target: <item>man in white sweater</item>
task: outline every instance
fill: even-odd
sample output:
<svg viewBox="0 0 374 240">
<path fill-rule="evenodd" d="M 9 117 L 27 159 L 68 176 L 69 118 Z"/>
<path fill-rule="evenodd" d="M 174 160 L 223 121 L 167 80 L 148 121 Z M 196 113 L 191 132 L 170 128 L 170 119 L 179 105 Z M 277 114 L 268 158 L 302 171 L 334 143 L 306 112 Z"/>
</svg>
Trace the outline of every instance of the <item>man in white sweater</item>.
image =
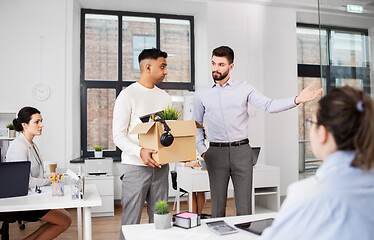
<svg viewBox="0 0 374 240">
<path fill-rule="evenodd" d="M 167 201 L 168 195 L 168 179 L 169 165 L 167 164 L 162 166 L 152 159 L 152 153 L 156 152 L 155 150 L 143 148 L 139 146 L 138 135 L 129 133 L 140 121 L 139 117 L 145 115 L 163 110 L 169 105 L 171 106 L 171 98 L 165 91 L 160 89 L 154 85 L 162 82 L 167 74 L 166 64 L 167 53 L 157 49 L 145 49 L 140 54 L 138 59 L 141 72 L 139 81 L 122 90 L 116 100 L 113 115 L 113 139 L 116 146 L 123 151 L 121 157 L 124 167 L 124 176 L 122 182 L 122 225 L 135 224 L 139 224 L 145 200 L 148 204 L 147 210 L 149 218 L 149 222 L 153 222 L 153 218 L 155 203 L 160 200 Z M 120 232 L 120 239 L 124 239 L 122 232 Z"/>
</svg>

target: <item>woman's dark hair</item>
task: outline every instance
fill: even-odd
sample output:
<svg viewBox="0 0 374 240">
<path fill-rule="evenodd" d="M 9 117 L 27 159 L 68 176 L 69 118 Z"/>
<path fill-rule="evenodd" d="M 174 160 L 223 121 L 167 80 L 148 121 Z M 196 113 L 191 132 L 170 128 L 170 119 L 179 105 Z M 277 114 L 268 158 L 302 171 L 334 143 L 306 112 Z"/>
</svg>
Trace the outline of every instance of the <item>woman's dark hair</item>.
<svg viewBox="0 0 374 240">
<path fill-rule="evenodd" d="M 22 123 L 29 123 L 30 119 L 31 121 L 31 116 L 34 114 L 40 114 L 40 111 L 37 109 L 33 107 L 24 107 L 18 112 L 17 119 L 16 117 L 13 121 L 14 129 L 19 132 L 24 130 L 23 129 Z"/>
<path fill-rule="evenodd" d="M 232 64 L 234 60 L 234 52 L 230 47 L 226 46 L 222 46 L 215 48 L 212 52 L 212 58 L 213 56 L 222 57 L 226 57 L 230 65 L 231 64 Z"/>
<path fill-rule="evenodd" d="M 317 113 L 317 125 L 324 125 L 332 134 L 339 150 L 355 150 L 356 152 L 355 157 L 351 165 L 365 170 L 367 170 L 374 168 L 374 123 L 373 119 L 374 109 L 373 101 L 367 94 L 360 90 L 346 86 L 336 88 L 322 98 L 319 102 Z"/>
</svg>

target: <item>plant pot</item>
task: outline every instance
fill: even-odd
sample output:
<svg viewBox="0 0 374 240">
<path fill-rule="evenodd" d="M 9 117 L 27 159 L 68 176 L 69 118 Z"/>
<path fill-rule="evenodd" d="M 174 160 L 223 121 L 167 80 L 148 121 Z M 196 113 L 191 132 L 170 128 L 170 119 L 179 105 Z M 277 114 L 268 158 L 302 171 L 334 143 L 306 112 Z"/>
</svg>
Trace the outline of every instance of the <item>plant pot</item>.
<svg viewBox="0 0 374 240">
<path fill-rule="evenodd" d="M 103 151 L 94 151 L 94 157 L 97 158 L 102 158 L 103 156 Z"/>
<path fill-rule="evenodd" d="M 155 228 L 158 229 L 167 229 L 171 227 L 171 214 L 169 213 L 164 215 L 154 214 L 154 220 Z"/>
<path fill-rule="evenodd" d="M 16 131 L 14 130 L 9 130 L 9 137 L 11 138 L 15 138 L 16 136 Z"/>
</svg>

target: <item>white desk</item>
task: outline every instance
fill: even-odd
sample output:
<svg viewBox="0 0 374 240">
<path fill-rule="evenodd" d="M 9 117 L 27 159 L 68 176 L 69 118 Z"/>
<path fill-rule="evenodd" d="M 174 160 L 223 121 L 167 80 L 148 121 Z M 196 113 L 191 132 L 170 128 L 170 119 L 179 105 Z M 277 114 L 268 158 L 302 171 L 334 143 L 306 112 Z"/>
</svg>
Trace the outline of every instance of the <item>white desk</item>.
<svg viewBox="0 0 374 240">
<path fill-rule="evenodd" d="M 244 240 L 242 239 L 251 240 L 257 239 L 260 237 L 244 230 L 238 229 L 237 233 L 219 236 L 208 228 L 206 222 L 216 221 L 221 219 L 226 221 L 230 225 L 234 228 L 234 224 L 263 219 L 268 218 L 272 218 L 276 217 L 276 213 L 265 213 L 267 214 L 262 214 L 230 217 L 222 218 L 207 219 L 201 220 L 201 225 L 197 227 L 189 229 L 185 229 L 177 227 L 173 227 L 169 229 L 163 230 L 156 230 L 154 224 L 123 225 L 122 230 L 126 240 L 152 240 L 156 239 L 169 240 L 176 240 L 174 239 L 183 240 L 188 240 L 192 239 L 197 240 L 225 239 L 236 240 Z"/>
<path fill-rule="evenodd" d="M 70 186 L 68 185 L 65 186 L 65 195 L 62 197 L 52 197 L 51 192 L 51 186 L 41 187 L 42 193 L 38 194 L 31 192 L 28 196 L 10 198 L 0 199 L 0 212 L 25 211 L 31 210 L 54 209 L 73 208 L 77 208 L 78 239 L 82 239 L 82 225 L 81 208 L 83 208 L 84 216 L 84 240 L 92 240 L 91 208 L 92 207 L 101 206 L 102 202 L 98 191 L 95 185 L 91 184 L 85 185 L 85 192 L 84 199 L 81 200 L 77 199 L 73 200 L 71 194 Z"/>
<path fill-rule="evenodd" d="M 264 165 L 258 165 L 254 166 L 253 170 L 252 199 L 252 206 L 253 214 L 258 213 L 278 212 L 280 205 L 280 172 L 279 167 Z M 181 188 L 188 192 L 189 198 L 189 211 L 192 212 L 192 192 L 201 192 L 210 191 L 208 172 L 205 170 L 193 169 L 186 167 L 177 167 L 177 175 L 178 193 L 176 197 L 177 203 L 177 212 L 180 213 L 180 188 Z M 229 184 L 229 189 L 233 189 L 231 178 Z"/>
</svg>

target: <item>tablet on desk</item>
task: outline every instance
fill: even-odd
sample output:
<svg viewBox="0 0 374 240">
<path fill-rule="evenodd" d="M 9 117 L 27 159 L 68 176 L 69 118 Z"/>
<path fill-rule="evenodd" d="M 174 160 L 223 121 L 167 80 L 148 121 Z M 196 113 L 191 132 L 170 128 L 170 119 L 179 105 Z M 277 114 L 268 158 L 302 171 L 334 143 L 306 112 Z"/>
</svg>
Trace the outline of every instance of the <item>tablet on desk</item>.
<svg viewBox="0 0 374 240">
<path fill-rule="evenodd" d="M 236 224 L 234 226 L 246 231 L 248 231 L 258 235 L 261 235 L 264 230 L 271 225 L 274 219 L 275 218 L 270 218 L 266 219 L 255 221 L 248 222 Z"/>
</svg>

